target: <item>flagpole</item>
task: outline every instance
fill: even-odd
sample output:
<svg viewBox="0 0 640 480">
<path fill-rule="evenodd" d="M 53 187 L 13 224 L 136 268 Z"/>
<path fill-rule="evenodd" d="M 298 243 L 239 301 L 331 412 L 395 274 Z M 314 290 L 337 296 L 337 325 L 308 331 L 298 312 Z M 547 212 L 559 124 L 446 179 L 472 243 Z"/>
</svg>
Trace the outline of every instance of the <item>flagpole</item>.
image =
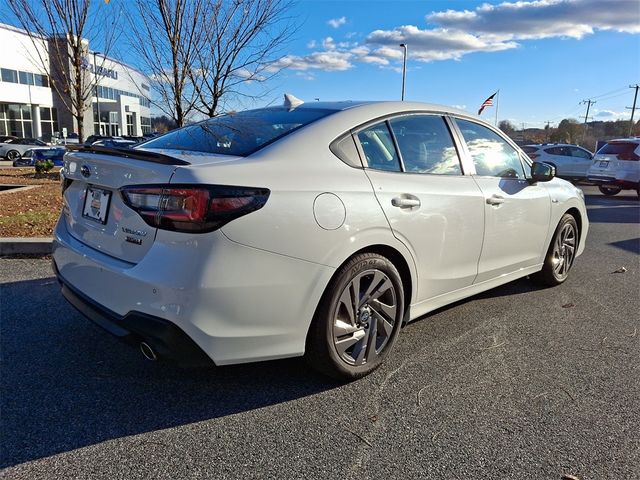
<svg viewBox="0 0 640 480">
<path fill-rule="evenodd" d="M 498 124 L 498 117 L 499 99 L 499 94 L 500 90 L 498 89 L 496 93 L 496 101 L 495 120 L 495 125 L 497 128 Z"/>
</svg>

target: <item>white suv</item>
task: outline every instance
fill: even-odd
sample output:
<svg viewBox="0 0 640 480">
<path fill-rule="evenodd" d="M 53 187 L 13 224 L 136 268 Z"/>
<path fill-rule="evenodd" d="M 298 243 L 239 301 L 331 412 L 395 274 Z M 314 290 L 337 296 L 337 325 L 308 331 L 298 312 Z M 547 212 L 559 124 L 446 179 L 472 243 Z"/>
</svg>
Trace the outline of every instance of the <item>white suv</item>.
<svg viewBox="0 0 640 480">
<path fill-rule="evenodd" d="M 533 160 L 551 164 L 556 167 L 556 173 L 558 177 L 578 180 L 582 180 L 586 179 L 587 171 L 591 165 L 593 157 L 591 152 L 579 146 L 571 144 L 535 144 L 522 146 L 523 151 Z"/>
<path fill-rule="evenodd" d="M 615 195 L 624 189 L 635 189 L 640 197 L 640 138 L 635 138 L 611 140 L 598 150 L 588 171 L 588 180 L 600 183 L 599 188 L 604 195 Z"/>
</svg>

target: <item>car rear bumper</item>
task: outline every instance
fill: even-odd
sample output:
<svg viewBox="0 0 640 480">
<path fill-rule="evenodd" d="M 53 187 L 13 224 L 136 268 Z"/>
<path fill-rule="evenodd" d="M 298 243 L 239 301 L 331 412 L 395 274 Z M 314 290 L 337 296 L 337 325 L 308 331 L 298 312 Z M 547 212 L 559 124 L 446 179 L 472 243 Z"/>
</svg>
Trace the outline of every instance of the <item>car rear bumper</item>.
<svg viewBox="0 0 640 480">
<path fill-rule="evenodd" d="M 638 187 L 638 181 L 632 181 L 608 176 L 600 175 L 590 175 L 588 178 L 589 181 L 599 184 L 620 187 L 624 189 L 634 189 Z"/>
<path fill-rule="evenodd" d="M 211 360 L 197 344 L 190 339 L 188 335 L 174 324 L 163 319 L 140 312 L 132 311 L 122 316 L 95 302 L 65 281 L 59 272 L 56 263 L 52 259 L 52 267 L 61 286 L 61 291 L 66 300 L 83 315 L 105 330 L 126 343 L 137 346 L 144 342 L 152 346 L 157 355 L 162 358 L 173 360 L 183 365 L 195 366 L 211 364 Z"/>
<path fill-rule="evenodd" d="M 237 244 L 218 231 L 197 236 L 160 231 L 153 245 L 141 261 L 135 264 L 121 261 L 92 248 L 79 241 L 70 234 L 63 216 L 54 231 L 53 258 L 57 275 L 63 286 L 63 294 L 72 305 L 107 330 L 128 342 L 139 342 L 143 338 L 161 355 L 191 363 L 191 359 L 200 357 L 185 338 L 189 339 L 217 365 L 258 361 L 303 355 L 305 346 L 306 333 L 320 298 L 335 269 L 325 266 Z"/>
</svg>

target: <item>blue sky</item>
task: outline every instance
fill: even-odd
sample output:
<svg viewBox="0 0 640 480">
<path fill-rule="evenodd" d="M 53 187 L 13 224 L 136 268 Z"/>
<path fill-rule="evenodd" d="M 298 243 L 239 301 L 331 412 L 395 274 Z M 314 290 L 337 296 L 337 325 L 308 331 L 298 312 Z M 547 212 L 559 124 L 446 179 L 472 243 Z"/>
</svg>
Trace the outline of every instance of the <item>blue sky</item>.
<svg viewBox="0 0 640 480">
<path fill-rule="evenodd" d="M 499 89 L 499 119 L 509 119 L 518 126 L 543 126 L 548 120 L 553 124 L 567 117 L 583 119 L 586 107 L 579 102 L 591 98 L 598 102 L 591 107 L 590 117 L 599 120 L 628 119 L 634 94 L 628 85 L 640 83 L 640 0 L 536 0 L 478 1 L 456 0 L 298 0 L 290 15 L 300 26 L 294 37 L 280 52 L 284 56 L 276 63 L 283 71 L 266 85 L 268 93 L 253 102 L 229 107 L 246 108 L 281 102 L 283 93 L 291 93 L 304 100 L 399 100 L 401 91 L 402 43 L 409 44 L 406 99 L 457 106 L 474 113 L 485 99 Z M 124 43 L 112 55 L 135 66 L 136 60 Z M 128 0 L 111 0 L 109 7 L 122 9 Z M 495 106 L 484 110 L 483 117 L 493 121 Z M 8 13 L 7 0 L 0 0 L 1 11 Z M 15 23 L 9 14 L 7 21 Z"/>
<path fill-rule="evenodd" d="M 292 93 L 305 101 L 349 99 L 400 99 L 402 55 L 398 43 L 408 43 L 407 99 L 460 106 L 474 113 L 487 96 L 500 89 L 499 118 L 530 126 L 541 126 L 547 121 L 557 122 L 566 117 L 584 117 L 585 108 L 579 101 L 596 97 L 590 114 L 595 120 L 628 119 L 634 91 L 627 86 L 640 82 L 640 0 L 549 0 L 512 2 L 430 1 L 301 0 L 292 14 L 304 21 L 295 38 L 287 47 L 288 54 L 280 63 L 284 70 L 271 86 L 274 90 L 263 102 L 267 103 L 284 92 Z M 493 120 L 494 108 L 487 108 L 482 115 Z"/>
</svg>

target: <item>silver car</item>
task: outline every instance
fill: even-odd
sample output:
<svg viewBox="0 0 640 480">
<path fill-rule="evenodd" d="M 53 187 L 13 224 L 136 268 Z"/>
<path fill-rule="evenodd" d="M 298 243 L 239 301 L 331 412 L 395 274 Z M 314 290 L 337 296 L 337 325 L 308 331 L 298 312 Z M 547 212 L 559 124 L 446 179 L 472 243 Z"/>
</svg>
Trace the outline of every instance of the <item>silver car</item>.
<svg viewBox="0 0 640 480">
<path fill-rule="evenodd" d="M 538 144 L 526 145 L 522 147 L 523 151 L 533 160 L 548 163 L 552 165 L 556 168 L 556 175 L 562 178 L 574 180 L 583 180 L 587 177 L 587 172 L 592 163 L 593 155 L 591 152 L 577 145 L 569 144 L 550 144 Z"/>
<path fill-rule="evenodd" d="M 8 140 L 4 143 L 0 143 L 0 156 L 10 161 L 14 161 L 20 158 L 26 151 L 38 146 L 43 147 L 41 146 L 47 147 L 46 143 L 37 139 L 31 138 L 17 138 Z"/>
</svg>

